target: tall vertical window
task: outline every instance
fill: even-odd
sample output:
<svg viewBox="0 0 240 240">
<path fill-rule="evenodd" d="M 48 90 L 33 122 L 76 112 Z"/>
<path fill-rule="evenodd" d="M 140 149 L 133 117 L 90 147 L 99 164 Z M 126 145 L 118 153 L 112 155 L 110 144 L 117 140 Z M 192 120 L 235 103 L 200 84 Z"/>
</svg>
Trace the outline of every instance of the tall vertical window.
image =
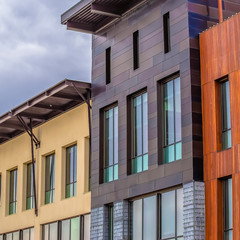
<svg viewBox="0 0 240 240">
<path fill-rule="evenodd" d="M 52 203 L 54 202 L 55 196 L 55 154 L 52 154 L 46 157 L 45 168 L 45 204 Z"/>
<path fill-rule="evenodd" d="M 26 203 L 26 210 L 31 209 L 35 207 L 34 191 L 33 180 L 33 168 L 32 163 L 28 163 L 30 164 L 27 164 L 27 193 L 26 198 L 27 196 Z"/>
<path fill-rule="evenodd" d="M 18 231 L 10 233 L 9 233 L 5 235 L 5 240 L 19 240 L 20 234 L 20 232 Z"/>
<path fill-rule="evenodd" d="M 34 240 L 34 228 L 29 228 L 22 231 L 22 238 L 20 239 L 25 240 Z"/>
<path fill-rule="evenodd" d="M 83 232 L 84 234 L 83 233 L 84 237 L 83 240 L 89 240 L 90 238 L 90 230 L 91 220 L 91 216 L 92 215 L 88 214 L 83 216 L 84 218 L 83 217 L 84 221 Z"/>
<path fill-rule="evenodd" d="M 164 40 L 164 52 L 167 53 L 171 50 L 170 37 L 170 19 L 169 12 L 168 12 L 163 15 L 163 24 Z"/>
<path fill-rule="evenodd" d="M 77 174 L 77 145 L 76 145 L 66 148 L 66 198 L 68 198 L 76 195 Z"/>
<path fill-rule="evenodd" d="M 168 239 L 175 240 L 183 240 L 183 190 L 181 189 L 177 189 L 179 190 L 176 190 L 161 194 L 160 202 L 161 206 L 160 222 L 160 226 L 161 238 L 159 238 L 163 240 Z"/>
<path fill-rule="evenodd" d="M 132 173 L 136 173 L 144 171 L 148 169 L 148 107 L 147 94 L 146 92 L 138 95 L 132 98 L 131 104 L 132 104 L 131 108 L 132 108 L 131 118 L 132 122 L 131 125 L 132 135 L 131 133 L 132 138 L 131 145 L 132 145 L 131 150 L 131 157 L 132 165 L 131 167 Z"/>
<path fill-rule="evenodd" d="M 17 169 L 10 171 L 10 188 L 9 205 L 9 215 L 14 214 L 16 213 L 17 205 Z"/>
<path fill-rule="evenodd" d="M 77 218 L 73 218 L 62 221 L 61 232 L 61 239 L 66 240 L 79 240 L 80 238 L 80 217 L 75 217 Z"/>
<path fill-rule="evenodd" d="M 138 69 L 139 67 L 139 31 L 137 31 L 133 33 L 133 66 L 134 70 Z"/>
<path fill-rule="evenodd" d="M 222 150 L 227 149 L 231 147 L 231 126 L 230 107 L 230 101 L 229 86 L 229 82 L 228 80 L 220 83 L 221 101 L 221 116 L 222 134 Z"/>
<path fill-rule="evenodd" d="M 106 84 L 109 84 L 111 81 L 111 47 L 107 48 L 105 53 L 106 63 L 105 62 L 106 66 Z"/>
<path fill-rule="evenodd" d="M 107 108 L 104 112 L 104 182 L 107 182 L 112 181 L 118 179 L 118 108 L 119 107 L 115 106 L 108 109 Z"/>
<path fill-rule="evenodd" d="M 42 239 L 45 240 L 58 240 L 58 224 L 59 223 L 55 222 L 54 223 L 43 225 L 42 232 L 43 230 L 42 235 Z"/>
<path fill-rule="evenodd" d="M 181 97 L 180 76 L 163 84 L 163 147 L 164 163 L 168 163 L 182 158 L 182 150 L 181 119 Z"/>
<path fill-rule="evenodd" d="M 224 208 L 223 212 L 224 216 L 224 240 L 232 240 L 233 238 L 233 217 L 232 198 L 232 178 L 230 178 L 228 179 L 223 181 L 223 202 Z"/>
<path fill-rule="evenodd" d="M 108 226 L 109 234 L 108 232 L 109 236 L 108 239 L 111 240 L 113 240 L 113 213 L 114 207 L 111 203 L 108 207 Z"/>
</svg>

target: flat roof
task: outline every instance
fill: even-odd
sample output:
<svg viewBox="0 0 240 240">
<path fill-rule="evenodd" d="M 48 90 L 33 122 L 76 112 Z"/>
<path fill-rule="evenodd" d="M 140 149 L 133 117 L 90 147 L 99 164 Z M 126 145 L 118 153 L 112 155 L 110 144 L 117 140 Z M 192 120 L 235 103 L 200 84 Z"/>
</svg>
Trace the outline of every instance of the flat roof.
<svg viewBox="0 0 240 240">
<path fill-rule="evenodd" d="M 40 125 L 53 118 L 81 104 L 90 97 L 91 85 L 90 83 L 71 80 L 66 79 L 53 86 L 36 96 L 9 111 L 1 116 L 0 117 L 0 144 L 1 144 L 27 131 L 25 129 L 19 120 L 20 116 L 28 126 L 30 123 L 30 119 L 32 119 L 32 126 L 33 128 Z"/>
<path fill-rule="evenodd" d="M 72 30 L 96 34 L 97 33 L 114 23 L 129 12 L 140 6 L 149 0 L 82 0 L 71 8 L 61 15 L 61 23 L 67 25 L 67 29 Z"/>
</svg>

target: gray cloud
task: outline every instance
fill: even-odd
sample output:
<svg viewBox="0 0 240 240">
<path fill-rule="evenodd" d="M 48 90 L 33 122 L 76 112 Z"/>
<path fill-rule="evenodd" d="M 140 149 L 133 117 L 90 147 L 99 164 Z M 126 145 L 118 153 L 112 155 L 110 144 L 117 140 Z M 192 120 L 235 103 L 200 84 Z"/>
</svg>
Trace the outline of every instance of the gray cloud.
<svg viewBox="0 0 240 240">
<path fill-rule="evenodd" d="M 1 115 L 54 84 L 66 78 L 85 81 L 90 81 L 91 61 L 91 36 L 66 30 L 66 26 L 60 25 L 60 15 L 69 8 L 75 4 L 77 0 L 26 0 L 22 1 L 16 0 L 0 0 L 0 115 Z"/>
</svg>

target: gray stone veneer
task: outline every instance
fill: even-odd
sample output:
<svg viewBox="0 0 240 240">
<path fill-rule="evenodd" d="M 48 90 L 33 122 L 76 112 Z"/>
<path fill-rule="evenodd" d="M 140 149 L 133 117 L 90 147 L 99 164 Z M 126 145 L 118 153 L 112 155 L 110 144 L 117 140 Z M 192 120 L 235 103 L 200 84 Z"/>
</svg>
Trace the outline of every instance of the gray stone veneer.
<svg viewBox="0 0 240 240">
<path fill-rule="evenodd" d="M 184 240 L 204 240 L 205 238 L 205 187 L 203 182 L 191 182 L 183 185 L 183 211 L 184 231 Z"/>
<path fill-rule="evenodd" d="M 205 240 L 205 188 L 203 182 L 191 182 L 183 185 L 183 211 L 184 233 L 184 240 Z M 113 221 L 114 227 L 113 231 L 114 236 L 114 240 L 128 240 L 129 229 L 128 225 L 130 213 L 129 212 L 129 205 L 128 201 L 123 201 L 121 202 L 114 203 L 114 214 Z M 92 209 L 91 214 L 91 240 L 108 240 L 108 207 L 104 206 L 103 207 Z"/>
</svg>

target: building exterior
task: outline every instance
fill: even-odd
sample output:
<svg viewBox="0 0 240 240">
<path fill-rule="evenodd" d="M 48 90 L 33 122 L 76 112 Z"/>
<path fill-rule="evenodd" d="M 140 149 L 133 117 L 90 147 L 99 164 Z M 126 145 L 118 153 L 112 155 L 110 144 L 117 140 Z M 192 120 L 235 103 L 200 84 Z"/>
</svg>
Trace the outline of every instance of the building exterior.
<svg viewBox="0 0 240 240">
<path fill-rule="evenodd" d="M 203 126 L 204 172 L 204 178 L 206 190 L 206 240 L 240 239 L 239 221 L 240 217 L 239 201 L 240 197 L 240 180 L 239 169 L 240 163 L 239 159 L 240 129 L 240 96 L 239 94 L 240 84 L 239 40 L 240 36 L 239 29 L 240 15 L 238 14 L 206 31 L 200 35 L 202 91 Z"/>
<path fill-rule="evenodd" d="M 65 80 L 56 85 L 12 110 L 8 113 L 0 117 L 0 190 L 0 240 L 57 240 L 61 239 L 68 240 L 89 240 L 90 228 L 90 214 L 91 194 L 89 190 L 89 135 L 88 102 L 91 85 L 87 83 Z M 35 169 L 33 167 L 33 160 Z"/>
</svg>

